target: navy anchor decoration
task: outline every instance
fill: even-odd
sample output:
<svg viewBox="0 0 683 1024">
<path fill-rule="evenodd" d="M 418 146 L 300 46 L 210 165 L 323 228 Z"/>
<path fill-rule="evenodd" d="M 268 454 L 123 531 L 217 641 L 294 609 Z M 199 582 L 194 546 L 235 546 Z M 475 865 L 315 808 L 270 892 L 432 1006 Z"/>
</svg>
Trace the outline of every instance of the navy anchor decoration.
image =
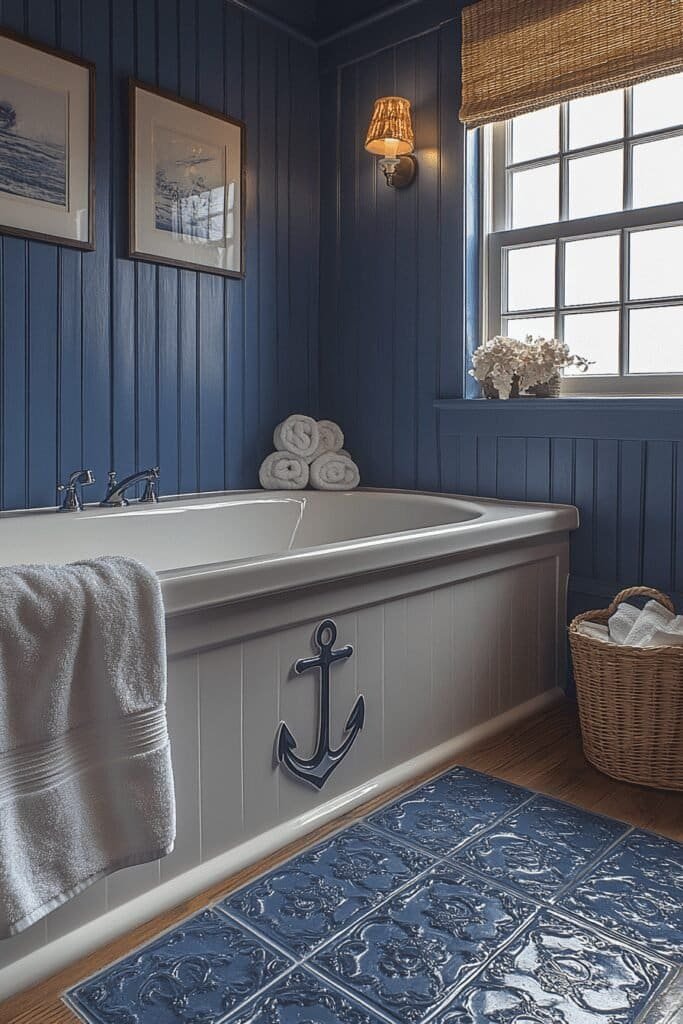
<svg viewBox="0 0 683 1024">
<path fill-rule="evenodd" d="M 277 761 L 294 776 L 320 790 L 331 774 L 348 753 L 364 723 L 365 713 L 365 701 L 363 695 L 358 695 L 344 727 L 345 737 L 339 747 L 333 749 L 330 744 L 330 667 L 335 663 L 350 658 L 353 654 L 353 647 L 349 644 L 337 650 L 333 650 L 337 637 L 337 627 L 332 619 L 324 619 L 317 628 L 314 635 L 315 643 L 320 652 L 318 656 L 296 660 L 294 670 L 298 675 L 315 668 L 320 670 L 320 690 L 318 736 L 315 749 L 310 758 L 299 757 L 295 752 L 298 743 L 284 721 L 278 727 L 275 749 Z"/>
</svg>

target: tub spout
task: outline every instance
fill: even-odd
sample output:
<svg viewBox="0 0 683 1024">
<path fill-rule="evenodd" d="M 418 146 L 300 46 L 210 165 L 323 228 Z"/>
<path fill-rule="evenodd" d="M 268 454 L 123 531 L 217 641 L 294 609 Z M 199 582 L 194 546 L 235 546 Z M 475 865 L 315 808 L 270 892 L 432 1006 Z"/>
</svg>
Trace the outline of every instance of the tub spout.
<svg viewBox="0 0 683 1024">
<path fill-rule="evenodd" d="M 157 490 L 160 468 L 158 466 L 136 472 L 124 478 L 121 482 L 117 482 L 117 475 L 115 470 L 110 471 L 108 475 L 108 488 L 105 496 L 99 505 L 107 507 L 120 507 L 127 506 L 129 502 L 125 495 L 129 488 L 139 482 L 145 481 L 145 488 L 143 494 L 139 499 L 139 503 L 154 503 L 158 502 Z"/>
</svg>

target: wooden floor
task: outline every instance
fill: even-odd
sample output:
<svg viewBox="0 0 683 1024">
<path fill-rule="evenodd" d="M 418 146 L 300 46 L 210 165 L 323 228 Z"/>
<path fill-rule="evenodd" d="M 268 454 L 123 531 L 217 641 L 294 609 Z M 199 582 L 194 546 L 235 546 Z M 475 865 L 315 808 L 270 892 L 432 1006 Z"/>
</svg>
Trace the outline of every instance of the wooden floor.
<svg viewBox="0 0 683 1024">
<path fill-rule="evenodd" d="M 683 795 L 655 791 L 616 782 L 592 769 L 583 758 L 575 709 L 570 703 L 562 703 L 459 755 L 457 762 L 576 804 L 589 810 L 611 816 L 683 841 Z M 60 1002 L 60 994 L 67 988 L 152 938 L 156 934 L 247 882 L 251 878 L 292 855 L 305 846 L 392 798 L 422 780 L 416 779 L 318 830 L 309 836 L 155 919 L 27 991 L 0 1005 L 0 1024 L 74 1024 L 74 1015 Z M 429 774 L 437 774 L 445 765 Z"/>
</svg>

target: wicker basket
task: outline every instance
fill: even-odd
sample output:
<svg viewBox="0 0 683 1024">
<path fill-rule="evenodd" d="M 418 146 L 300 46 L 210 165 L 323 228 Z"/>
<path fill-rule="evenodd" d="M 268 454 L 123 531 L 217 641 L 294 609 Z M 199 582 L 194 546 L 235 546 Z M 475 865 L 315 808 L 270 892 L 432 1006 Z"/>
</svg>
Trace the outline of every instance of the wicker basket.
<svg viewBox="0 0 683 1024">
<path fill-rule="evenodd" d="M 587 612 L 577 616 L 568 627 L 577 691 L 585 757 L 598 769 L 615 778 L 649 787 L 683 791 L 683 647 L 669 646 L 649 649 L 607 644 L 579 633 L 578 627 L 582 620 L 605 624 L 621 602 L 633 596 L 653 597 L 670 610 L 674 610 L 670 599 L 658 591 L 647 587 L 632 587 L 619 593 L 607 609 Z"/>
</svg>

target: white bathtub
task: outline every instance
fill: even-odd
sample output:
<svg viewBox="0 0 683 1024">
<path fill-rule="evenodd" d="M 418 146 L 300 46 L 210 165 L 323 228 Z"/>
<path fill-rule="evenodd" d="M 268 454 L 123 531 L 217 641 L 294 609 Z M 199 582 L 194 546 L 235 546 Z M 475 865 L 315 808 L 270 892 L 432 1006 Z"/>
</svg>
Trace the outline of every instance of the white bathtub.
<svg viewBox="0 0 683 1024">
<path fill-rule="evenodd" d="M 76 514 L 57 514 L 54 510 L 0 515 L 0 564 L 70 561 L 112 552 L 136 557 L 160 574 L 168 618 L 169 714 L 178 802 L 178 836 L 175 852 L 161 862 L 128 869 L 98 883 L 23 934 L 0 942 L 0 998 L 4 997 L 366 799 L 456 753 L 464 744 L 555 698 L 564 678 L 564 625 L 569 532 L 579 524 L 575 508 L 392 491 L 263 493 L 259 491 L 216 494 L 118 510 L 91 508 Z M 318 673 L 293 674 L 295 660 L 311 656 L 314 628 L 328 616 L 337 624 L 337 647 L 352 644 L 354 655 L 332 667 L 330 719 L 332 744 L 337 745 L 358 694 L 365 697 L 365 723 L 348 754 L 320 791 L 290 775 L 272 756 L 279 722 L 286 721 L 301 755 L 311 754 L 318 734 Z"/>
</svg>

